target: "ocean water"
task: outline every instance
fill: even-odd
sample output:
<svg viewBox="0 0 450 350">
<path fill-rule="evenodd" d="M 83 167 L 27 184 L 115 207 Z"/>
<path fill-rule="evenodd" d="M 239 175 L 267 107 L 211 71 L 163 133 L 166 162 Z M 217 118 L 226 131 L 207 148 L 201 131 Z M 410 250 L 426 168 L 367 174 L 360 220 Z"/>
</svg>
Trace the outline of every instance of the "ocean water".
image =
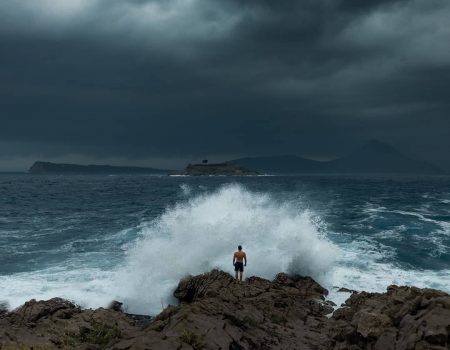
<svg viewBox="0 0 450 350">
<path fill-rule="evenodd" d="M 384 291 L 391 284 L 436 288 L 450 292 L 450 177 L 374 177 L 352 176 L 180 177 L 134 175 L 124 176 L 69 176 L 14 174 L 1 174 L 0 179 L 0 300 L 15 308 L 31 298 L 46 299 L 57 296 L 70 299 L 85 307 L 104 307 L 113 299 L 123 301 L 130 313 L 155 314 L 169 303 L 175 303 L 171 295 L 180 278 L 218 268 L 233 273 L 232 255 L 237 245 L 242 244 L 249 260 L 245 274 L 273 278 L 276 273 L 282 271 L 312 276 L 331 292 L 329 298 L 339 303 L 349 295 L 336 292 L 338 287 L 370 291 Z"/>
</svg>

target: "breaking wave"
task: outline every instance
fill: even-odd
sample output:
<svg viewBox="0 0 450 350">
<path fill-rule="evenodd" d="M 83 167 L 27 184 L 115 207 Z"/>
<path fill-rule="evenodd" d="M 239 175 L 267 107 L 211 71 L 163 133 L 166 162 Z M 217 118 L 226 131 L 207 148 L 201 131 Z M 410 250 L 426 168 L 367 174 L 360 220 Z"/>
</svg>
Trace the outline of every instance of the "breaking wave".
<svg viewBox="0 0 450 350">
<path fill-rule="evenodd" d="M 167 210 L 157 219 L 144 225 L 141 237 L 128 252 L 125 266 L 117 275 L 117 297 L 124 301 L 133 312 L 145 312 L 159 310 L 163 304 L 170 302 L 169 296 L 179 279 L 189 274 L 195 274 L 218 268 L 232 272 L 232 252 L 240 243 L 248 253 L 249 264 L 245 273 L 270 278 L 280 271 L 285 271 L 311 276 L 320 281 L 325 279 L 333 264 L 338 248 L 326 238 L 319 229 L 312 214 L 309 210 L 300 209 L 292 203 L 278 201 L 266 194 L 250 192 L 240 185 L 227 185 L 214 192 L 196 196 Z"/>
</svg>

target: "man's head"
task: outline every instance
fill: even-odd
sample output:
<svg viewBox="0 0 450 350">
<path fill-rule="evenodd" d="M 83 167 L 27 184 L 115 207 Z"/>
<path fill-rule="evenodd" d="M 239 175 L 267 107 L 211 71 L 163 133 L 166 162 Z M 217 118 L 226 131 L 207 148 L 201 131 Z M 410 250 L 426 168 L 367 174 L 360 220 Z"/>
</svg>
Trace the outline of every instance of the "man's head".
<svg viewBox="0 0 450 350">
<path fill-rule="evenodd" d="M 242 246 L 240 245 L 238 245 L 238 250 L 241 251 L 242 250 Z"/>
</svg>

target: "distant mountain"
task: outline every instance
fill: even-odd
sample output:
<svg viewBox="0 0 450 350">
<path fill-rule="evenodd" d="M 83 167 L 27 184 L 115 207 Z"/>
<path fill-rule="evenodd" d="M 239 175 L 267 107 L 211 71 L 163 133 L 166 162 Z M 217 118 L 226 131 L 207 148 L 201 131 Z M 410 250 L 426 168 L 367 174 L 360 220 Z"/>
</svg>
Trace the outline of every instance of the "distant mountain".
<svg viewBox="0 0 450 350">
<path fill-rule="evenodd" d="M 252 157 L 236 159 L 229 162 L 234 163 L 259 172 L 276 174 L 281 173 L 317 173 L 323 171 L 323 166 L 322 162 L 304 158 L 293 155 L 284 155 L 280 156 Z"/>
<path fill-rule="evenodd" d="M 142 167 L 135 167 L 103 165 L 87 165 L 65 164 L 37 161 L 29 168 L 29 173 L 36 174 L 167 174 L 171 172 L 170 170 L 166 170 Z"/>
<path fill-rule="evenodd" d="M 427 162 L 413 159 L 408 157 L 400 152 L 392 146 L 376 140 L 372 140 L 348 155 L 332 161 L 327 162 L 327 166 L 330 171 L 339 173 L 343 172 L 354 173 L 398 173 L 402 174 L 406 173 L 417 174 L 439 174 L 445 172 L 436 166 Z"/>
<path fill-rule="evenodd" d="M 438 167 L 427 162 L 413 159 L 406 156 L 390 145 L 376 140 L 372 140 L 348 155 L 342 157 L 331 161 L 317 161 L 292 155 L 286 156 L 256 157 L 235 159 L 230 162 L 264 173 L 280 174 L 311 173 L 335 174 L 339 173 L 382 174 L 388 173 L 393 174 L 442 174 L 445 172 Z"/>
</svg>

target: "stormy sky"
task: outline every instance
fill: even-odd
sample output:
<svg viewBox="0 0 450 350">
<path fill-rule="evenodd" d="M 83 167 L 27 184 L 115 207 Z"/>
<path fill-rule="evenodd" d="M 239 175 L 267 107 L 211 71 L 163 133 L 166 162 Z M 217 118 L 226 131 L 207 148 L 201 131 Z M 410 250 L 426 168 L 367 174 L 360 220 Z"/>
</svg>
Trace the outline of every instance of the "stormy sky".
<svg viewBox="0 0 450 350">
<path fill-rule="evenodd" d="M 369 139 L 377 139 L 390 143 L 408 155 L 428 160 L 450 170 L 450 0 L 282 0 L 0 0 L 0 171 L 25 170 L 35 159 L 84 163 L 132 164 L 174 168 L 199 159 L 224 160 L 243 156 L 293 154 L 319 159 L 330 159 L 346 153 Z"/>
</svg>

